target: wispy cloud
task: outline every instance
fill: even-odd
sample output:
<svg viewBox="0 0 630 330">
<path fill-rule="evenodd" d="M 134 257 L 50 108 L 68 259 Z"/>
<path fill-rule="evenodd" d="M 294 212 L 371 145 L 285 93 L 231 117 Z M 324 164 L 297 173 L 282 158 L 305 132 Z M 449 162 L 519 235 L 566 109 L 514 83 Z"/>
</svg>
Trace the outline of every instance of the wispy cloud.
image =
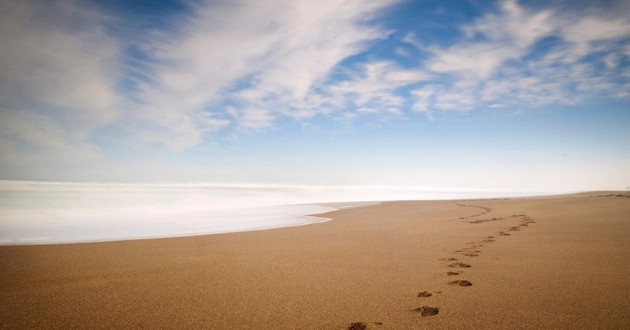
<svg viewBox="0 0 630 330">
<path fill-rule="evenodd" d="M 345 80 L 334 83 L 328 88 L 333 98 L 337 99 L 344 100 L 350 104 L 352 108 L 358 109 L 365 108 L 380 109 L 381 112 L 385 112 L 389 109 L 402 107 L 406 103 L 406 99 L 401 96 L 397 93 L 397 89 L 429 79 L 430 75 L 419 69 L 408 69 L 402 68 L 394 63 L 389 61 L 374 61 L 363 64 L 358 71 L 354 72 Z"/>
<path fill-rule="evenodd" d="M 51 159 L 93 158 L 99 156 L 97 149 L 84 139 L 77 138 L 74 131 L 68 131 L 68 126 L 64 126 L 52 117 L 44 114 L 38 114 L 25 109 L 3 109 L 0 118 L 0 131 L 2 135 L 0 142 L 6 152 L 0 153 L 7 160 L 13 162 L 26 158 L 42 162 L 41 156 L 45 159 Z"/>
<path fill-rule="evenodd" d="M 585 10 L 577 20 L 553 9 L 533 11 L 520 5 L 514 0 L 508 0 L 501 3 L 498 11 L 489 13 L 470 24 L 462 27 L 462 39 L 450 46 L 438 47 L 422 44 L 412 39 L 406 41 L 430 53 L 430 58 L 423 64 L 429 72 L 442 76 L 441 83 L 423 86 L 412 93 L 415 98 L 413 109 L 417 111 L 450 110 L 466 111 L 474 109 L 497 108 L 507 105 L 516 106 L 538 106 L 546 104 L 574 104 L 585 98 L 598 97 L 623 97 L 624 94 L 616 93 L 610 91 L 627 89 L 627 78 L 618 66 L 627 55 L 623 40 L 630 36 L 630 20 L 628 16 L 609 11 Z M 551 44 L 547 49 L 539 46 L 545 39 Z M 596 58 L 586 60 L 587 55 Z M 608 70 L 600 70 L 603 64 Z"/>
<path fill-rule="evenodd" d="M 454 73 L 465 75 L 468 79 L 475 78 L 485 79 L 494 74 L 506 61 L 519 59 L 528 52 L 531 46 L 542 37 L 549 35 L 555 29 L 552 25 L 551 14 L 549 10 L 536 13 L 532 13 L 519 6 L 515 1 L 506 1 L 501 4 L 500 12 L 488 14 L 472 24 L 462 28 L 466 38 L 462 42 L 447 48 L 429 48 L 430 52 L 435 56 L 426 64 L 427 68 L 435 72 Z"/>
<path fill-rule="evenodd" d="M 473 20 L 457 28 L 458 37 L 441 40 L 439 44 L 424 43 L 407 31 L 396 31 L 396 24 L 380 25 L 375 23 L 384 10 L 399 0 L 264 1 L 198 1 L 188 5 L 187 10 L 171 16 L 170 23 L 114 34 L 110 30 L 112 19 L 84 2 L 64 1 L 47 2 L 29 1 L 1 2 L 0 99 L 1 116 L 0 145 L 3 159 L 18 159 L 20 154 L 38 150 L 47 154 L 83 154 L 92 158 L 100 152 L 92 140 L 104 129 L 114 130 L 128 146 L 156 146 L 178 151 L 198 146 L 215 133 L 270 130 L 285 118 L 304 122 L 321 115 L 335 121 L 354 122 L 363 117 L 405 117 L 413 112 L 463 111 L 577 103 L 592 97 L 629 97 L 630 19 L 626 11 L 595 8 L 574 11 L 572 16 L 556 7 L 533 9 L 514 0 L 500 1 Z M 391 54 L 374 50 L 385 41 L 394 45 Z M 127 51 L 131 48 L 144 52 L 138 56 Z M 131 89 L 123 83 L 131 81 L 136 85 Z M 414 31 L 416 35 L 433 31 Z"/>
<path fill-rule="evenodd" d="M 105 33 L 102 28 L 107 18 L 90 9 L 68 2 L 1 1 L 0 6 L 1 17 L 0 22 L 1 37 L 0 64 L 0 110 L 1 120 L 0 138 L 4 145 L 21 146 L 20 150 L 27 150 L 31 147 L 44 152 L 47 157 L 65 157 L 69 150 L 78 148 L 83 150 L 92 149 L 86 147 L 91 131 L 114 122 L 120 114 L 119 99 L 115 89 L 118 79 L 118 64 L 119 44 Z"/>
<path fill-rule="evenodd" d="M 190 14 L 183 16 L 176 32 L 166 34 L 152 41 L 151 57 L 157 61 L 152 80 L 143 85 L 140 97 L 142 104 L 137 114 L 143 122 L 153 123 L 165 131 L 163 137 L 153 136 L 153 142 L 165 144 L 173 149 L 187 148 L 201 142 L 205 133 L 219 130 L 231 124 L 240 129 L 257 129 L 271 126 L 274 120 L 280 116 L 308 117 L 318 110 L 311 104 L 318 104 L 317 96 L 309 93 L 322 83 L 335 65 L 345 58 L 365 48 L 365 43 L 385 36 L 385 31 L 366 25 L 367 20 L 378 9 L 392 2 L 387 0 L 365 1 L 321 1 L 235 1 L 227 3 L 205 2 L 196 5 Z M 224 106 L 228 100 L 238 106 Z"/>
</svg>

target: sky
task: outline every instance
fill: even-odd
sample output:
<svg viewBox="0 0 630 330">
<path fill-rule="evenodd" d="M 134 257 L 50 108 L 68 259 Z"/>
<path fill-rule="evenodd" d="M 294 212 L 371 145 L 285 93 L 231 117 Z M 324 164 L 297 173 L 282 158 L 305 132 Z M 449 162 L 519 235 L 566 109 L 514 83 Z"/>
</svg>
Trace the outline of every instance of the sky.
<svg viewBox="0 0 630 330">
<path fill-rule="evenodd" d="M 325 185 L 374 185 L 539 192 L 628 189 L 630 178 L 630 1 L 337 0 L 193 1 L 108 0 L 92 1 L 0 0 L 0 179 L 95 182 L 214 182 Z"/>
</svg>

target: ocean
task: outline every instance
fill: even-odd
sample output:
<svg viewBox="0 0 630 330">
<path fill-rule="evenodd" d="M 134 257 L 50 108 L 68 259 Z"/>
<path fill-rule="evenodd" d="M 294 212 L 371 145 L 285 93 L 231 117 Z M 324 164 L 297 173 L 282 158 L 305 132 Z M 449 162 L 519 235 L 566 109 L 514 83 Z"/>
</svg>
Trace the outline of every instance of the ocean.
<svg viewBox="0 0 630 330">
<path fill-rule="evenodd" d="M 310 224 L 330 220 L 325 218 L 310 216 L 356 205 L 360 202 L 402 200 L 502 197 L 510 194 L 500 192 L 452 190 L 380 186 L 321 186 L 201 183 L 171 184 L 81 183 L 17 181 L 0 181 L 0 245 L 71 243 L 198 235 L 257 230 Z"/>
</svg>

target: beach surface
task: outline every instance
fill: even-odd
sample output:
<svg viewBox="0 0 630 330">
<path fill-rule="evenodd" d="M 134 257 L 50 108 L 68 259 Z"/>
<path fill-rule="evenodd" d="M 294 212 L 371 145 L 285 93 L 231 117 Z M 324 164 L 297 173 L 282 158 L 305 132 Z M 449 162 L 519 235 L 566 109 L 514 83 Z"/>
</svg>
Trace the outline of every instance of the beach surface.
<svg viewBox="0 0 630 330">
<path fill-rule="evenodd" d="M 52 329 L 84 328 L 211 329 L 625 329 L 630 328 L 630 261 L 630 195 L 626 192 L 591 192 L 571 195 L 506 199 L 394 202 L 345 209 L 322 215 L 334 220 L 311 225 L 252 232 L 173 238 L 95 243 L 0 247 L 0 328 L 13 329 L 43 328 Z"/>
</svg>

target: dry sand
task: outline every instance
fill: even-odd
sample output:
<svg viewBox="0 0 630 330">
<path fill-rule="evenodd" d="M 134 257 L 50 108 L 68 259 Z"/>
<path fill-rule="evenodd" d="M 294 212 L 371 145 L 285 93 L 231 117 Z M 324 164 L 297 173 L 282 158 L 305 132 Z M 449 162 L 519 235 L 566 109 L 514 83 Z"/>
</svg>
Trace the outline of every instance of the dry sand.
<svg viewBox="0 0 630 330">
<path fill-rule="evenodd" d="M 585 193 L 565 196 L 491 200 L 394 202 L 343 210 L 328 214 L 334 221 L 306 226 L 253 232 L 178 238 L 83 244 L 0 247 L 0 327 L 5 328 L 126 328 L 293 329 L 348 329 L 352 323 L 361 322 L 371 329 L 630 329 L 630 195 L 623 193 Z"/>
</svg>

